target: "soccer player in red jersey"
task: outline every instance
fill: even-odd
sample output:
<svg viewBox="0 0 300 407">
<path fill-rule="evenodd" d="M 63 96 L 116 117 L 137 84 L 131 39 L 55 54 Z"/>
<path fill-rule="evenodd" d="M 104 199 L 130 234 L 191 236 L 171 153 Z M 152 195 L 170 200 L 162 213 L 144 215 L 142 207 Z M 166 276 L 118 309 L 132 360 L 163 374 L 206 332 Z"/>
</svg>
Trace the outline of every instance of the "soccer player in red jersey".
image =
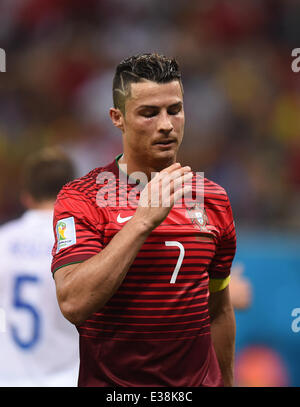
<svg viewBox="0 0 300 407">
<path fill-rule="evenodd" d="M 184 199 L 188 195 L 197 197 L 197 176 L 189 167 L 182 167 L 176 160 L 178 149 L 182 141 L 185 121 L 181 75 L 176 61 L 156 54 L 144 54 L 128 58 L 117 66 L 113 84 L 114 108 L 109 109 L 113 124 L 121 130 L 123 141 L 123 152 L 111 164 L 94 170 L 64 187 L 58 196 L 54 217 L 55 242 L 52 264 L 58 299 L 62 312 L 68 320 L 75 324 L 80 334 L 80 357 L 79 386 L 125 387 L 150 386 L 233 386 L 233 373 L 235 332 L 234 314 L 229 294 L 229 275 L 236 247 L 235 230 L 230 203 L 223 188 L 207 179 L 203 180 L 203 205 L 189 206 Z"/>
</svg>

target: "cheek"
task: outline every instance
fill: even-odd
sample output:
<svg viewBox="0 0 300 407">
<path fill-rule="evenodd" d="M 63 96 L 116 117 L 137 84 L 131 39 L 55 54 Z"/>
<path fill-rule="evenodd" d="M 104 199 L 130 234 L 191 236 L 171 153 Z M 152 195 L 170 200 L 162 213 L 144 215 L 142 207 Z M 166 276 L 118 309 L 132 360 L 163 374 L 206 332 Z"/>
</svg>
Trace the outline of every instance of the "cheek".
<svg viewBox="0 0 300 407">
<path fill-rule="evenodd" d="M 175 128 L 178 133 L 183 135 L 183 131 L 185 123 L 185 119 L 184 115 L 181 115 L 174 117 L 173 122 L 174 130 Z"/>
<path fill-rule="evenodd" d="M 153 120 L 138 119 L 134 121 L 131 125 L 126 127 L 127 141 L 130 145 L 137 149 L 141 149 L 145 148 L 149 143 L 150 145 L 152 139 L 151 135 L 155 132 L 155 125 Z"/>
<path fill-rule="evenodd" d="M 132 127 L 131 128 L 133 133 L 134 133 L 139 136 L 148 136 L 152 134 L 155 130 L 155 120 L 151 119 L 152 118 L 148 119 L 141 118 L 143 119 L 136 120 Z"/>
</svg>

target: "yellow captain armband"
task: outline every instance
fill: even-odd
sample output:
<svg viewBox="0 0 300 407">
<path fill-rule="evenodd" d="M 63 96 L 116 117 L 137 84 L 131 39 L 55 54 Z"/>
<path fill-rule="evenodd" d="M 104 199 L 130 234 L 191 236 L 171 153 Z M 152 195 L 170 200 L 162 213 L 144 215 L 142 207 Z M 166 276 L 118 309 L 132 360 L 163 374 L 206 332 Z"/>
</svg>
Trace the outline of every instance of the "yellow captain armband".
<svg viewBox="0 0 300 407">
<path fill-rule="evenodd" d="M 230 281 L 230 276 L 227 277 L 223 279 L 210 279 L 209 282 L 209 292 L 213 293 L 225 289 L 228 285 Z"/>
</svg>

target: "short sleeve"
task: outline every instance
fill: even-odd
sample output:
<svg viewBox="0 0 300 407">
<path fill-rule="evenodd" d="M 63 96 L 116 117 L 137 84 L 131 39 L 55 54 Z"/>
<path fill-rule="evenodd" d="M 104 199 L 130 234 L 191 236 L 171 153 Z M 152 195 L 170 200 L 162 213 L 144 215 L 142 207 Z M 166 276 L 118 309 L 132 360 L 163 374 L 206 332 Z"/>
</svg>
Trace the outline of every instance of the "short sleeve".
<svg viewBox="0 0 300 407">
<path fill-rule="evenodd" d="M 103 249 L 103 232 L 102 228 L 104 223 L 104 215 L 101 211 L 101 208 L 97 209 L 82 192 L 72 189 L 64 187 L 59 194 L 56 201 L 54 209 L 53 226 L 55 241 L 51 256 L 53 256 L 51 269 L 53 274 L 58 269 L 64 266 L 76 263 L 80 263 L 98 253 Z"/>
<path fill-rule="evenodd" d="M 232 209 L 228 197 L 227 198 L 227 204 L 220 228 L 222 232 L 218 243 L 216 248 L 216 252 L 214 257 L 211 263 L 208 271 L 210 280 L 209 284 L 209 288 L 210 292 L 214 292 L 219 291 L 223 289 L 229 284 L 231 267 L 235 255 L 236 249 L 236 239 L 235 224 L 233 218 Z"/>
</svg>

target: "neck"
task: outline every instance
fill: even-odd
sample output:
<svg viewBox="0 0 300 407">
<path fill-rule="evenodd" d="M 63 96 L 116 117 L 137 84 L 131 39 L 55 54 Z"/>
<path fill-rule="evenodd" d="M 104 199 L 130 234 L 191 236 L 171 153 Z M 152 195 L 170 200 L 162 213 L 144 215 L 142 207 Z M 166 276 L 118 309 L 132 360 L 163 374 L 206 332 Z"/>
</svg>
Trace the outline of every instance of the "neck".
<svg viewBox="0 0 300 407">
<path fill-rule="evenodd" d="M 152 180 L 151 179 L 151 174 L 162 171 L 165 168 L 175 163 L 176 157 L 171 159 L 158 160 L 153 162 L 146 162 L 143 158 L 142 160 L 134 159 L 124 152 L 118 161 L 119 165 L 126 165 L 126 172 L 128 176 L 136 172 L 144 173 L 147 177 L 148 181 Z"/>
</svg>

